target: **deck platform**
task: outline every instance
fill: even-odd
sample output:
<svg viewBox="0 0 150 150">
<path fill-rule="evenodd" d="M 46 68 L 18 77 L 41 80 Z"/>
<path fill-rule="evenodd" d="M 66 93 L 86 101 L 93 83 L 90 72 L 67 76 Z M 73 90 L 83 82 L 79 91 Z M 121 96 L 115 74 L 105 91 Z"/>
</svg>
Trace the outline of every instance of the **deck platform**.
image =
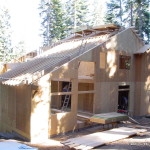
<svg viewBox="0 0 150 150">
<path fill-rule="evenodd" d="M 124 114 L 113 112 L 109 113 L 106 113 L 96 114 L 90 118 L 89 118 L 91 122 L 93 122 L 103 124 L 109 124 L 121 121 L 125 121 L 128 120 L 128 116 Z"/>
</svg>

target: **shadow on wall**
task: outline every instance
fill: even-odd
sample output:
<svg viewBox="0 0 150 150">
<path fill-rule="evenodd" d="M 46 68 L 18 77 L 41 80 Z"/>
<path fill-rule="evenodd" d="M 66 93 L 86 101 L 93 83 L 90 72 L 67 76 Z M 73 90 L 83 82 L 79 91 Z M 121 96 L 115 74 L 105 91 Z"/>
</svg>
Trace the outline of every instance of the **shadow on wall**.
<svg viewBox="0 0 150 150">
<path fill-rule="evenodd" d="M 72 117 L 76 117 L 71 115 L 73 114 L 66 112 L 61 112 L 63 113 L 52 114 L 49 121 L 49 135 L 56 135 L 60 133 L 62 133 L 62 134 L 73 129 L 74 128 L 75 130 L 75 121 L 72 120 Z"/>
<path fill-rule="evenodd" d="M 36 92 L 34 94 L 31 103 L 31 124 L 30 122 L 31 141 L 38 141 L 48 139 L 48 123 L 49 117 L 50 93 L 50 76 L 49 74 L 44 76 L 39 80 L 38 84 L 38 88 Z"/>
</svg>

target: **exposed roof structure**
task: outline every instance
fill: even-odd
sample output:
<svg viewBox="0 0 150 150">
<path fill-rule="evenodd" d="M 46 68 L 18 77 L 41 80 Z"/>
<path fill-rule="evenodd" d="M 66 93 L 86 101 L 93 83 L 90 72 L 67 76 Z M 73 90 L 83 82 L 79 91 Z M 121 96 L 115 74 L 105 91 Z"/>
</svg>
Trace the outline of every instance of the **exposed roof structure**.
<svg viewBox="0 0 150 150">
<path fill-rule="evenodd" d="M 105 34 L 101 35 L 97 35 L 93 37 L 86 37 L 78 39 L 72 40 L 68 40 L 59 44 L 55 46 L 49 47 L 49 49 L 47 50 L 42 54 L 41 55 L 34 58 L 30 61 L 22 63 L 20 65 L 13 69 L 7 72 L 0 75 L 0 80 L 3 84 L 16 85 L 24 83 L 22 84 L 29 84 L 33 82 L 42 76 L 48 73 L 62 65 L 66 63 L 74 58 L 79 56 L 85 52 L 91 49 L 107 40 L 110 35 L 111 34 Z"/>
<path fill-rule="evenodd" d="M 99 31 L 103 31 L 107 32 L 108 31 L 112 31 L 120 28 L 121 27 L 113 24 L 109 24 L 107 25 L 102 25 L 93 27 L 85 26 L 75 30 L 74 32 L 80 34 L 86 33 L 84 34 L 86 34 Z"/>
<path fill-rule="evenodd" d="M 119 27 L 114 25 L 105 25 L 107 26 L 94 27 L 94 33 L 81 37 L 77 39 L 72 39 L 63 40 L 58 43 L 48 47 L 44 49 L 44 53 L 40 55 L 35 57 L 30 61 L 22 63 L 20 63 L 20 65 L 9 71 L 0 75 L 0 81 L 4 84 L 14 85 L 25 84 L 32 84 L 32 83 L 48 73 L 52 72 L 52 71 L 57 69 L 64 64 L 81 55 L 86 52 L 103 43 L 108 40 L 111 36 L 119 32 Z M 96 30 L 101 31 L 95 33 L 95 29 Z M 108 29 L 110 29 L 109 32 L 108 31 L 107 33 Z"/>
</svg>

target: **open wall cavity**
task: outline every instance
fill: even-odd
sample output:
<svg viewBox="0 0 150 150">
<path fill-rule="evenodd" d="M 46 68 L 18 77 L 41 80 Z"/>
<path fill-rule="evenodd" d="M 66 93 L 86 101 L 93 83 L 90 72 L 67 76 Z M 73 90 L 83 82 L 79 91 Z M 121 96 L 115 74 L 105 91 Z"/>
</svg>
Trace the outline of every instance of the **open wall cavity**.
<svg viewBox="0 0 150 150">
<path fill-rule="evenodd" d="M 87 113 L 93 113 L 94 96 L 94 84 L 95 68 L 95 62 L 89 62 L 81 61 L 80 63 L 79 61 L 78 77 L 79 81 L 78 79 L 78 113 L 82 112 Z"/>
<path fill-rule="evenodd" d="M 53 113 L 51 114 L 58 113 L 66 111 L 68 112 L 71 111 L 71 98 L 72 92 L 71 94 L 72 88 L 72 84 L 71 82 L 61 81 L 51 81 L 51 106 L 50 104 L 51 108 L 51 113 Z"/>
<path fill-rule="evenodd" d="M 87 93 L 83 94 L 79 94 L 78 97 L 78 112 L 93 113 L 93 107 L 94 97 L 94 93 Z"/>
</svg>

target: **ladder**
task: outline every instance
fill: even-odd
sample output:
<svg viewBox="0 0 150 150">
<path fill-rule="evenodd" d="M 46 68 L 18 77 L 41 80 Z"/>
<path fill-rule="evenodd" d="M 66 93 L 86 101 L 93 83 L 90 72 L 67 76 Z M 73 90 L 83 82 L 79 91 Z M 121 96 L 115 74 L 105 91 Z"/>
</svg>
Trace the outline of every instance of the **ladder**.
<svg viewBox="0 0 150 150">
<path fill-rule="evenodd" d="M 65 97 L 62 108 L 61 107 L 61 111 L 63 111 L 67 109 L 71 96 L 70 93 L 69 95 L 65 95 Z M 71 83 L 70 81 L 67 89 L 67 92 L 71 91 Z"/>
</svg>

